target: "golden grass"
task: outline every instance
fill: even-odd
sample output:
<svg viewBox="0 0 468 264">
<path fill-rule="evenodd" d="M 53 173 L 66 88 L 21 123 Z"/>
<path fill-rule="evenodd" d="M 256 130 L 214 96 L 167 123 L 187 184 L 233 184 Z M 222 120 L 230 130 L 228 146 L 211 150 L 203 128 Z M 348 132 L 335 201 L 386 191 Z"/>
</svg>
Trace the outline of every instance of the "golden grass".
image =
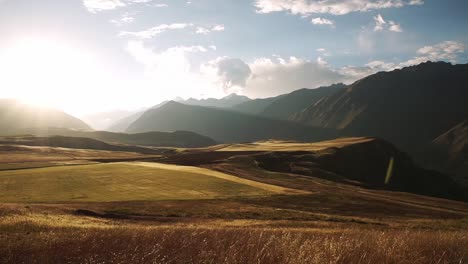
<svg viewBox="0 0 468 264">
<path fill-rule="evenodd" d="M 261 141 L 252 143 L 242 144 L 222 145 L 219 147 L 214 147 L 214 150 L 219 151 L 317 151 L 333 147 L 342 147 L 348 145 L 368 142 L 373 140 L 373 138 L 355 137 L 351 137 L 347 138 L 340 138 L 333 140 L 310 143 L 304 143 L 285 141 L 270 140 L 268 141 Z"/>
<path fill-rule="evenodd" d="M 206 224 L 186 226 L 157 225 L 129 223 L 112 223 L 105 220 L 87 218 L 37 215 L 11 217 L 0 221 L 0 263 L 293 263 L 414 263 L 465 263 L 468 253 L 468 231 L 435 231 L 358 228 L 354 227 L 343 229 L 331 226 L 323 229 L 295 228 L 255 228 L 224 225 L 220 224 L 210 227 Z"/>
<path fill-rule="evenodd" d="M 179 200 L 228 198 L 239 197 L 266 196 L 289 191 L 289 189 L 255 182 L 215 172 L 211 173 L 209 169 L 196 169 L 173 166 L 150 167 L 146 166 L 137 166 L 125 164 L 111 163 L 105 164 L 68 166 L 8 171 L 0 171 L 0 202 L 14 203 L 19 202 L 100 202 L 133 201 Z"/>
</svg>

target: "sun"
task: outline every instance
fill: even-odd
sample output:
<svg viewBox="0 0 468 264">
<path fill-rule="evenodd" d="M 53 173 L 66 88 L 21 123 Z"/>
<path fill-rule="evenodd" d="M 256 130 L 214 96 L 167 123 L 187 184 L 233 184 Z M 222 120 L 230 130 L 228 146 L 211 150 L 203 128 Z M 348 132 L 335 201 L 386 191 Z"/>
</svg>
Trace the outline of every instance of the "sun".
<svg viewBox="0 0 468 264">
<path fill-rule="evenodd" d="M 96 64 L 90 54 L 84 51 L 62 43 L 56 40 L 36 38 L 25 38 L 15 42 L 15 43 L 0 51 L 0 71 L 2 74 L 2 96 L 7 97 L 20 99 L 33 104 L 50 107 L 61 107 L 76 103 L 75 101 L 81 99 L 80 89 L 84 89 L 89 88 L 89 83 L 93 83 L 98 75 L 94 68 Z"/>
</svg>

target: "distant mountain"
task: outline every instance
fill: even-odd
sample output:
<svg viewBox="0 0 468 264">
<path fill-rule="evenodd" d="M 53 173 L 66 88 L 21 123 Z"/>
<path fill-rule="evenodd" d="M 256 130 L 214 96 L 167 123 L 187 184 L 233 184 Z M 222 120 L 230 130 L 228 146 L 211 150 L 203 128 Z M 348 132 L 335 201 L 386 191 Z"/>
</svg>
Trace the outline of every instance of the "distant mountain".
<svg viewBox="0 0 468 264">
<path fill-rule="evenodd" d="M 344 135 L 368 136 L 376 136 L 386 139 L 407 151 L 416 149 L 430 142 L 468 117 L 468 64 L 460 65 L 454 65 L 442 62 L 429 62 L 389 72 L 380 72 L 364 78 L 311 106 L 299 113 L 292 116 L 292 120 L 315 126 L 340 129 Z"/>
<path fill-rule="evenodd" d="M 81 117 L 81 119 L 91 126 L 93 129 L 100 130 L 106 130 L 112 125 L 123 117 L 129 116 L 135 113 L 130 111 L 124 110 L 115 110 L 113 111 L 102 112 L 90 114 Z"/>
<path fill-rule="evenodd" d="M 206 135 L 220 142 L 243 142 L 275 138 L 276 139 L 317 140 L 332 138 L 337 135 L 334 130 L 315 128 L 305 126 L 287 121 L 282 121 L 220 109 L 198 106 L 186 105 L 172 101 L 159 108 L 155 109 L 151 109 L 146 112 L 137 120 L 128 127 L 127 132 L 132 133 L 138 133 L 150 131 L 166 131 L 187 130 Z"/>
<path fill-rule="evenodd" d="M 148 109 L 149 108 L 147 108 L 140 111 L 134 112 L 133 113 L 118 120 L 105 129 L 105 130 L 113 132 L 125 132 L 129 126 L 129 125 L 135 121 L 143 115 Z M 151 107 L 150 109 L 153 109 L 158 108 L 163 105 L 167 103 L 169 101 L 164 101 L 160 103 Z"/>
<path fill-rule="evenodd" d="M 189 105 L 195 105 L 208 107 L 225 108 L 229 108 L 235 105 L 250 101 L 251 99 L 245 96 L 238 95 L 234 93 L 220 99 L 211 98 L 205 99 L 198 99 L 190 98 L 186 100 L 177 100 L 177 102 Z"/>
<path fill-rule="evenodd" d="M 313 89 L 303 89 L 297 90 L 285 95 L 278 98 L 268 105 L 260 114 L 261 115 L 270 117 L 278 119 L 283 119 L 287 120 L 294 114 L 301 111 L 310 106 L 314 105 L 322 100 L 326 97 L 331 95 L 347 87 L 341 83 L 325 87 L 321 87 Z"/>
<path fill-rule="evenodd" d="M 33 106 L 25 104 L 15 100 L 7 99 L 0 99 L 0 134 L 5 135 L 21 133 L 26 130 L 42 129 L 49 127 L 57 127 L 80 130 L 93 130 L 88 125 L 79 119 L 60 111 L 52 109 Z"/>
<path fill-rule="evenodd" d="M 151 132 L 131 134 L 123 133 L 116 133 L 104 131 L 80 131 L 58 128 L 48 128 L 46 129 L 31 131 L 26 131 L 37 136 L 59 136 L 81 138 L 89 138 L 113 144 L 115 143 L 122 144 L 139 145 L 161 147 L 204 147 L 217 144 L 213 139 L 188 131 L 162 132 Z"/>
<path fill-rule="evenodd" d="M 137 119 L 141 117 L 141 115 L 147 110 L 142 110 L 127 116 L 120 119 L 108 126 L 105 130 L 113 132 L 123 132 L 128 128 L 130 124 L 137 120 Z"/>
</svg>

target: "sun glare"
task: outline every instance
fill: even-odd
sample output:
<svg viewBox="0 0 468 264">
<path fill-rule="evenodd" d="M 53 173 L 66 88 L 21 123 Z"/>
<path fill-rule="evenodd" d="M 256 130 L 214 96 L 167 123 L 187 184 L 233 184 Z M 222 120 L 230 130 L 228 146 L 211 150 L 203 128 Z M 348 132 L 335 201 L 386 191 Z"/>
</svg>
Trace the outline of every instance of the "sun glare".
<svg viewBox="0 0 468 264">
<path fill-rule="evenodd" d="M 52 107 L 61 107 L 72 104 L 83 95 L 79 94 L 89 87 L 89 83 L 95 83 L 99 75 L 95 68 L 95 64 L 91 55 L 83 51 L 67 46 L 55 41 L 36 38 L 20 40 L 0 52 L 0 72 L 2 72 L 2 81 L 7 97 L 16 98 L 26 102 L 38 105 Z"/>
</svg>

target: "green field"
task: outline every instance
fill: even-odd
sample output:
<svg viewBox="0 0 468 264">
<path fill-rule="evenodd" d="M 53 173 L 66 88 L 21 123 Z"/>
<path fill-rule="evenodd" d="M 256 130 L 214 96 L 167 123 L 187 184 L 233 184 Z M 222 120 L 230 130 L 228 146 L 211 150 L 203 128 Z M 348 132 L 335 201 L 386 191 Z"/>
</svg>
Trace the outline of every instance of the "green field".
<svg viewBox="0 0 468 264">
<path fill-rule="evenodd" d="M 211 199 L 270 195 L 280 193 L 284 190 L 275 186 L 247 181 L 233 176 L 199 168 L 152 164 L 148 166 L 142 163 L 128 164 L 111 163 L 113 164 L 80 165 L 5 171 L 0 171 L 0 202 L 7 203 L 16 203 L 20 202 L 33 203 L 44 202 L 48 203 L 59 202 L 97 202 L 130 201 L 183 200 L 200 199 Z"/>
</svg>

